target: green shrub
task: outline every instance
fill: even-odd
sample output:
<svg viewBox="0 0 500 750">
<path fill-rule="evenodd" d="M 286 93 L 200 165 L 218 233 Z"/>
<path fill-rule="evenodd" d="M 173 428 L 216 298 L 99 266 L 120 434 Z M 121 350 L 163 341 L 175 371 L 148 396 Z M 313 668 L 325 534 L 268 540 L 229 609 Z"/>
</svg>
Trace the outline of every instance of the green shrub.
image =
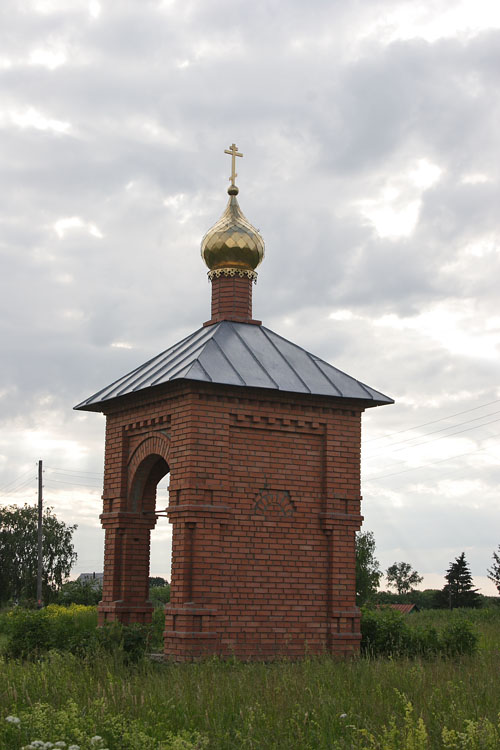
<svg viewBox="0 0 500 750">
<path fill-rule="evenodd" d="M 102 600 L 102 586 L 95 586 L 95 581 L 91 580 L 83 581 L 78 580 L 65 583 L 61 588 L 58 594 L 57 603 L 63 605 L 75 604 L 90 605 L 96 605 Z"/>
<path fill-rule="evenodd" d="M 163 586 L 154 586 L 150 588 L 149 593 L 149 599 L 155 607 L 166 604 L 170 601 L 170 586 L 171 585 L 167 584 Z"/>
<path fill-rule="evenodd" d="M 6 629 L 8 640 L 5 648 L 5 652 L 7 656 L 16 658 L 31 655 L 35 655 L 50 648 L 51 646 L 51 634 L 48 619 L 42 612 L 29 609 L 17 608 L 8 614 Z"/>
<path fill-rule="evenodd" d="M 362 639 L 362 648 L 365 653 L 375 656 L 388 656 L 405 654 L 413 650 L 412 635 L 409 628 L 400 612 L 390 608 L 383 608 L 379 610 L 364 609 L 362 613 L 361 627 Z"/>
<path fill-rule="evenodd" d="M 441 633 L 442 649 L 447 655 L 452 656 L 468 654 L 473 654 L 477 650 L 478 642 L 478 637 L 477 632 L 473 630 L 469 622 L 464 619 L 458 619 L 445 625 Z"/>
<path fill-rule="evenodd" d="M 7 658 L 32 658 L 50 650 L 68 651 L 82 658 L 93 657 L 99 650 L 113 654 L 127 664 L 137 663 L 144 655 L 149 645 L 152 631 L 152 627 L 138 624 L 126 625 L 116 622 L 97 628 L 97 613 L 95 607 L 74 604 L 69 607 L 51 605 L 41 610 L 31 610 L 18 607 L 11 611 L 3 618 L 2 625 L 7 635 L 7 641 L 4 651 Z"/>
<path fill-rule="evenodd" d="M 163 633 L 165 629 L 165 615 L 164 606 L 156 607 L 152 617 L 151 632 L 151 650 L 158 651 L 163 651 Z"/>
<path fill-rule="evenodd" d="M 149 644 L 151 627 L 139 624 L 124 625 L 118 622 L 112 622 L 94 631 L 94 640 L 87 643 L 87 654 L 92 655 L 94 647 L 121 656 L 125 664 L 133 664 L 139 662 L 144 656 L 147 650 Z"/>
<path fill-rule="evenodd" d="M 428 624 L 424 627 L 418 627 L 410 626 L 405 616 L 400 612 L 389 607 L 384 607 L 378 610 L 366 609 L 362 610 L 361 627 L 362 638 L 361 647 L 363 654 L 374 656 L 398 656 L 413 657 L 420 656 L 427 657 L 439 654 L 450 657 L 465 654 L 472 654 L 477 650 L 478 642 L 478 637 L 470 622 L 463 618 L 453 620 L 445 624 L 440 634 L 434 626 Z"/>
<path fill-rule="evenodd" d="M 73 605 L 69 607 L 61 607 L 57 605 L 50 605 L 42 610 L 34 610 L 17 607 L 9 612 L 3 620 L 2 625 L 5 629 L 7 640 L 5 652 L 8 657 L 17 658 L 26 658 L 36 656 L 42 652 L 52 649 L 63 650 L 72 650 L 73 645 L 82 638 L 95 631 L 97 623 L 97 615 L 95 607 L 88 607 L 80 605 Z"/>
</svg>

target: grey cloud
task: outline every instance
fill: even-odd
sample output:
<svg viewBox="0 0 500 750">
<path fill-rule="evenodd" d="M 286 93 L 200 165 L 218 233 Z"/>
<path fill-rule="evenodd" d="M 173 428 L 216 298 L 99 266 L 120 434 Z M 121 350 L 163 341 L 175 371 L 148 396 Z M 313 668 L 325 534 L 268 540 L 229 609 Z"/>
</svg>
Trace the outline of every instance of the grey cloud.
<svg viewBox="0 0 500 750">
<path fill-rule="evenodd" d="M 439 303 L 460 305 L 467 298 L 475 311 L 463 325 L 471 333 L 497 311 L 498 253 L 494 247 L 472 260 L 463 247 L 498 232 L 498 105 L 499 31 L 484 32 L 468 40 L 400 41 L 384 46 L 372 37 L 353 55 L 349 45 L 359 27 L 378 20 L 401 3 L 290 3 L 285 14 L 266 3 L 182 3 L 163 10 L 157 2 L 129 2 L 103 3 L 100 18 L 91 19 L 84 4 L 45 15 L 19 10 L 18 3 L 3 3 L 0 17 L 3 56 L 13 56 L 13 67 L 1 70 L 0 123 L 4 148 L 0 170 L 2 272 L 0 389 L 9 392 L 0 402 L 2 425 L 13 435 L 30 425 L 47 425 L 51 434 L 64 434 L 88 449 L 87 467 L 102 466 L 102 418 L 72 413 L 73 405 L 197 328 L 209 315 L 210 290 L 199 254 L 199 239 L 224 210 L 228 168 L 221 151 L 235 139 L 247 157 L 239 167 L 242 210 L 262 232 L 268 248 L 255 291 L 254 313 L 269 326 L 402 403 L 365 414 L 365 434 L 377 435 L 495 398 L 498 382 L 496 361 L 471 354 L 456 354 L 428 334 L 373 325 L 384 313 L 411 318 Z M 409 237 L 381 238 L 356 207 L 358 201 L 374 197 L 422 157 L 444 169 L 438 183 L 423 193 L 418 225 Z M 412 548 L 407 528 L 424 535 L 426 507 L 404 474 L 397 491 L 411 503 L 392 516 L 397 543 L 383 532 L 384 506 L 367 498 L 369 519 L 378 517 L 377 538 L 390 557 L 397 544 Z M 31 106 L 50 119 L 72 123 L 67 135 L 12 125 L 7 112 L 25 112 Z M 25 63 L 32 49 L 61 42 L 69 52 L 68 62 L 52 71 Z M 27 459 L 22 444 L 4 445 L 6 482 Z M 103 238 L 92 237 L 87 226 L 56 235 L 54 222 L 75 216 L 98 227 Z M 451 549 L 460 538 L 458 527 L 432 537 L 433 549 Z M 493 182 L 470 185 L 459 182 L 466 174 L 486 172 Z M 329 314 L 343 307 L 356 314 L 352 321 L 331 320 Z M 499 477 L 485 470 L 483 479 L 492 492 Z M 50 395 L 53 422 L 40 402 Z M 428 555 L 439 571 L 440 551 Z M 164 205 L 165 198 L 181 194 L 177 204 Z M 481 525 L 495 521 L 480 509 Z M 484 533 L 477 531 L 477 545 L 485 545 Z M 133 349 L 111 347 L 120 341 Z M 436 14 L 447 2 L 432 5 Z M 444 507 L 433 518 L 446 518 Z"/>
</svg>

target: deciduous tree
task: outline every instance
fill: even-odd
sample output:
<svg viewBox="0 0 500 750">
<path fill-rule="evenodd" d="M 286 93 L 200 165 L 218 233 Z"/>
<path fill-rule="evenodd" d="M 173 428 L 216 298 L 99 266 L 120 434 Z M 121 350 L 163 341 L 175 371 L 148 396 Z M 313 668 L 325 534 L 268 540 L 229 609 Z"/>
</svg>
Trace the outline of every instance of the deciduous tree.
<svg viewBox="0 0 500 750">
<path fill-rule="evenodd" d="M 356 605 L 361 606 L 367 602 L 376 593 L 382 574 L 378 561 L 375 557 L 375 540 L 373 532 L 367 531 L 356 533 Z"/>
<path fill-rule="evenodd" d="M 395 588 L 399 595 L 407 594 L 420 583 L 423 581 L 423 577 L 419 575 L 417 571 L 413 570 L 412 566 L 409 563 L 403 562 L 398 563 L 396 562 L 387 568 L 386 575 L 387 581 L 390 588 Z"/>
<path fill-rule="evenodd" d="M 69 581 L 63 584 L 58 594 L 57 603 L 65 605 L 73 604 L 96 605 L 102 600 L 102 587 L 94 585 L 92 580 L 76 580 L 74 581 Z"/>
<path fill-rule="evenodd" d="M 0 507 L 0 601 L 36 598 L 37 562 L 37 529 L 38 513 L 37 506 L 8 506 Z M 69 573 L 77 558 L 72 542 L 72 536 L 77 526 L 65 524 L 54 515 L 51 508 L 46 508 L 43 515 L 43 568 L 42 581 L 44 601 L 58 590 Z"/>
</svg>

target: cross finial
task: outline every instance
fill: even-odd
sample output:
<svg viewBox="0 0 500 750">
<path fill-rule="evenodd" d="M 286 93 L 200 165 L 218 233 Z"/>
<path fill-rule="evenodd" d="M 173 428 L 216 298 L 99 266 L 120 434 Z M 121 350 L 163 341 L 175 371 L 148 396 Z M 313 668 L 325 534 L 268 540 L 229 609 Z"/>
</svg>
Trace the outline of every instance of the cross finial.
<svg viewBox="0 0 500 750">
<path fill-rule="evenodd" d="M 235 180 L 237 176 L 235 169 L 235 156 L 243 157 L 243 154 L 238 151 L 238 147 L 233 143 L 230 148 L 225 150 L 224 153 L 228 154 L 232 156 L 232 168 L 231 175 L 229 179 L 233 187 L 235 187 Z"/>
</svg>

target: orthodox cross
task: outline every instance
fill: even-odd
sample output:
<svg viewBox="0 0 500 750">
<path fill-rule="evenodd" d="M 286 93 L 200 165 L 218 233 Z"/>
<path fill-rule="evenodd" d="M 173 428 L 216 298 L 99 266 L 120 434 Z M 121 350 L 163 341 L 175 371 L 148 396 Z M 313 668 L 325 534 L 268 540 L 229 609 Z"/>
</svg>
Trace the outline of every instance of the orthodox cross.
<svg viewBox="0 0 500 750">
<path fill-rule="evenodd" d="M 224 153 L 228 154 L 232 156 L 232 171 L 231 175 L 229 179 L 234 187 L 235 185 L 235 180 L 237 176 L 235 169 L 235 156 L 243 157 L 243 154 L 238 151 L 238 147 L 233 143 L 230 148 L 225 150 Z"/>
</svg>

